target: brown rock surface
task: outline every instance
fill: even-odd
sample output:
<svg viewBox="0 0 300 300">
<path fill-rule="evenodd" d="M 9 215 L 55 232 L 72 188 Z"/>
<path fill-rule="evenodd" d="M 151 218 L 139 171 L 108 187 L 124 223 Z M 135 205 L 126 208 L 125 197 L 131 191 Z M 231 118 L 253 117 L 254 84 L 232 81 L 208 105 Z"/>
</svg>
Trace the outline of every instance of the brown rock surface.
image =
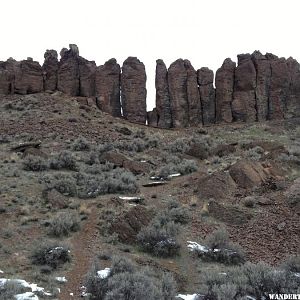
<svg viewBox="0 0 300 300">
<path fill-rule="evenodd" d="M 79 76 L 79 86 L 80 96 L 86 97 L 90 97 L 95 95 L 95 77 L 96 65 L 94 61 L 89 61 L 79 56 L 78 60 Z"/>
<path fill-rule="evenodd" d="M 233 98 L 234 80 L 235 67 L 236 65 L 230 58 L 226 58 L 221 67 L 217 70 L 216 75 L 216 121 L 220 123 L 220 122 L 224 122 L 228 123 L 232 122 L 232 115 L 231 106 Z"/>
<path fill-rule="evenodd" d="M 214 75 L 213 71 L 208 68 L 202 68 L 197 71 L 197 76 L 199 88 L 201 104 L 202 108 L 202 115 L 203 123 L 204 125 L 211 124 L 215 123 L 216 106 L 215 99 L 215 90 L 213 85 L 214 79 Z"/>
<path fill-rule="evenodd" d="M 132 122 L 137 123 L 145 124 L 147 115 L 146 110 L 146 76 L 145 67 L 143 63 L 139 61 L 136 57 L 128 57 L 124 62 L 122 67 L 121 82 L 122 105 L 124 118 Z"/>
<path fill-rule="evenodd" d="M 166 66 L 162 59 L 158 59 L 156 62 L 156 75 L 155 79 L 156 95 L 156 106 L 158 121 L 158 127 L 163 128 L 170 128 L 172 125 L 172 117 L 171 110 L 170 97 L 168 83 L 168 74 Z"/>
<path fill-rule="evenodd" d="M 16 62 L 14 60 L 10 59 L 5 62 L 0 62 L 0 94 L 8 95 L 9 94 L 13 94 L 14 92 L 14 73 L 13 66 Z"/>
<path fill-rule="evenodd" d="M 155 108 L 151 111 L 148 111 L 147 114 L 147 123 L 149 126 L 156 127 L 161 127 L 159 126 L 158 125 L 158 119 L 159 121 L 158 117 L 157 108 Z"/>
<path fill-rule="evenodd" d="M 68 95 L 73 96 L 78 96 L 80 91 L 79 78 L 79 66 L 78 62 L 79 56 L 79 51 L 76 45 L 71 45 L 69 50 L 65 48 L 61 50 L 60 55 L 61 55 L 61 59 L 59 63 L 58 76 L 58 90 Z"/>
<path fill-rule="evenodd" d="M 120 117 L 121 115 L 120 90 L 120 67 L 115 59 L 110 59 L 102 66 L 97 67 L 96 71 L 95 80 L 95 92 L 97 99 L 97 103 L 101 110 L 110 114 L 113 116 Z"/>
<path fill-rule="evenodd" d="M 14 92 L 17 94 L 22 94 L 22 95 L 34 93 L 38 93 L 43 91 L 43 81 L 42 68 L 38 62 L 34 61 L 30 58 L 27 59 L 20 62 L 16 63 L 15 68 L 15 77 Z"/>
<path fill-rule="evenodd" d="M 58 73 L 57 75 L 58 69 L 58 55 L 56 50 L 46 50 L 46 51 L 44 55 L 44 63 L 42 67 L 43 68 L 44 82 L 44 90 L 47 91 L 56 91 L 57 89 L 57 79 Z"/>
<path fill-rule="evenodd" d="M 256 70 L 250 54 L 242 54 L 238 56 L 238 65 L 235 70 L 234 85 L 234 91 L 232 105 L 232 116 L 234 121 L 248 121 L 252 122 L 256 121 L 257 116 L 256 107 Z"/>
</svg>

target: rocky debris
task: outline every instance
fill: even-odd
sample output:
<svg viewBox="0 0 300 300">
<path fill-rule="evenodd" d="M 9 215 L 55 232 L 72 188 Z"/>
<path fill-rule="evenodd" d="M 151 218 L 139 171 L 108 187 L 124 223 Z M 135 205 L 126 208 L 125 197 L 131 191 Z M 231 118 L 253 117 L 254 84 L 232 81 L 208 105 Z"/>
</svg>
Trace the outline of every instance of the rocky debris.
<svg viewBox="0 0 300 300">
<path fill-rule="evenodd" d="M 223 63 L 221 67 L 217 70 L 216 75 L 216 82 L 215 80 L 216 88 L 216 121 L 220 123 L 220 122 L 224 122 L 228 123 L 232 122 L 232 115 L 231 106 L 233 98 L 234 82 L 234 77 L 236 64 L 229 58 L 226 58 Z"/>
<path fill-rule="evenodd" d="M 232 105 L 232 113 L 233 121 L 247 121 L 252 122 L 256 121 L 257 117 L 256 104 L 256 95 L 255 91 L 256 87 L 256 70 L 250 54 L 242 54 L 238 56 L 238 65 L 235 70 L 234 81 L 234 89 Z"/>
<path fill-rule="evenodd" d="M 24 60 L 15 64 L 14 75 L 14 93 L 23 95 L 35 93 L 39 93 L 43 91 L 43 77 L 42 68 L 38 62 L 32 60 L 32 58 L 27 58 L 27 60 Z"/>
<path fill-rule="evenodd" d="M 236 163 L 230 167 L 229 172 L 234 181 L 236 182 L 239 187 L 247 189 L 248 188 L 252 188 L 260 185 L 267 180 L 269 174 L 268 173 L 262 165 L 258 162 L 243 160 L 241 160 Z"/>
<path fill-rule="evenodd" d="M 201 110 L 200 97 L 198 88 L 197 77 L 196 71 L 188 60 L 178 59 L 169 66 L 168 73 L 168 81 L 171 105 L 171 110 L 173 127 L 185 127 L 198 125 L 200 123 L 202 124 Z"/>
<path fill-rule="evenodd" d="M 58 59 L 58 55 L 56 50 L 46 50 L 45 54 L 44 55 L 44 63 L 42 67 L 43 71 L 44 83 L 44 90 L 47 91 L 56 91 L 57 89 L 57 85 L 58 77 L 57 79 L 58 73 L 58 66 L 59 64 Z"/>
<path fill-rule="evenodd" d="M 156 104 L 157 122 L 157 126 L 161 128 L 170 128 L 172 125 L 172 120 L 171 107 L 169 90 L 168 81 L 168 72 L 165 63 L 159 58 L 156 62 L 156 75 L 155 79 L 156 95 Z M 153 125 L 147 123 L 151 126 Z"/>
<path fill-rule="evenodd" d="M 110 232 L 118 234 L 118 237 L 121 242 L 132 244 L 136 242 L 136 237 L 142 227 L 147 226 L 150 222 L 154 215 L 153 212 L 147 209 L 143 206 L 138 205 L 136 206 L 132 206 L 129 211 L 125 212 L 114 221 L 110 228 Z"/>
<path fill-rule="evenodd" d="M 148 111 L 147 114 L 147 124 L 152 127 L 159 127 L 158 124 L 159 117 L 157 111 L 157 110 L 155 107 L 152 111 Z"/>
<path fill-rule="evenodd" d="M 89 61 L 79 56 L 78 60 L 79 78 L 79 95 L 83 97 L 90 97 L 95 95 L 95 79 L 96 65 L 94 61 Z"/>
<path fill-rule="evenodd" d="M 197 71 L 197 78 L 199 87 L 200 97 L 202 108 L 202 115 L 203 123 L 204 125 L 211 124 L 215 123 L 216 111 L 215 97 L 216 97 L 215 93 L 215 89 L 213 85 L 214 79 L 214 75 L 213 71 L 208 68 L 204 67 Z"/>
<path fill-rule="evenodd" d="M 104 65 L 97 67 L 95 77 L 95 94 L 97 98 L 97 104 L 99 108 L 103 111 L 112 115 L 116 117 L 121 117 L 120 81 L 120 77 L 121 73 L 120 67 L 115 58 L 111 58 L 113 59 L 108 60 Z"/>
<path fill-rule="evenodd" d="M 61 59 L 59 63 L 58 76 L 58 90 L 68 95 L 73 96 L 78 96 L 80 91 L 79 78 L 79 66 L 78 62 L 79 56 L 79 51 L 76 45 L 69 45 L 70 49 L 63 48 L 60 53 Z"/>
<path fill-rule="evenodd" d="M 38 148 L 36 149 L 40 148 L 42 142 L 40 141 L 36 141 L 38 142 L 31 142 L 19 143 L 18 145 L 12 146 L 13 147 L 9 150 L 16 152 L 23 152 L 30 148 Z"/>
<path fill-rule="evenodd" d="M 121 93 L 123 113 L 124 118 L 132 122 L 136 123 L 145 124 L 147 116 L 146 109 L 146 76 L 145 67 L 143 63 L 139 61 L 136 57 L 128 57 L 124 62 L 122 67 L 121 82 Z"/>
</svg>

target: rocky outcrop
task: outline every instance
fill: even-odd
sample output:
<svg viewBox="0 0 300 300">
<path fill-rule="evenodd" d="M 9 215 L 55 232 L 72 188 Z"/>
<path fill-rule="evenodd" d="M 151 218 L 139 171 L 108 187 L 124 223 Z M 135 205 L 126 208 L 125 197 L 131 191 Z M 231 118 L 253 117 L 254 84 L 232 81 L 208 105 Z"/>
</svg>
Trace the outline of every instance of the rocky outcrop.
<svg viewBox="0 0 300 300">
<path fill-rule="evenodd" d="M 59 64 L 58 59 L 58 55 L 56 50 L 46 50 L 46 51 L 44 55 L 44 63 L 42 67 L 43 71 L 44 83 L 44 90 L 47 91 L 55 91 L 57 90 L 58 72 L 58 68 Z"/>
<path fill-rule="evenodd" d="M 68 95 L 73 96 L 78 96 L 80 91 L 79 74 L 79 62 L 78 64 L 79 56 L 79 51 L 76 45 L 70 45 L 70 49 L 63 48 L 60 53 L 61 57 L 59 65 L 58 74 L 58 90 Z"/>
<path fill-rule="evenodd" d="M 232 115 L 231 106 L 233 98 L 235 68 L 236 64 L 229 58 L 224 60 L 222 67 L 217 70 L 216 75 L 216 121 L 220 123 L 220 122 L 224 122 L 228 123 L 232 122 Z"/>
<path fill-rule="evenodd" d="M 79 56 L 78 62 L 79 66 L 79 95 L 83 97 L 90 97 L 95 95 L 95 79 L 96 65 L 94 61 L 89 61 Z"/>
<path fill-rule="evenodd" d="M 208 68 L 205 67 L 200 69 L 197 72 L 197 78 L 199 87 L 200 97 L 202 109 L 202 115 L 203 123 L 204 125 L 211 124 L 215 123 L 216 106 L 215 99 L 215 89 L 213 84 L 214 80 L 214 75 L 213 71 Z"/>
<path fill-rule="evenodd" d="M 172 125 L 172 119 L 170 99 L 168 83 L 168 74 L 166 66 L 162 59 L 156 60 L 156 75 L 155 79 L 156 95 L 156 103 L 157 123 L 156 125 L 161 128 L 170 128 Z M 150 120 L 151 124 L 154 119 L 151 117 Z M 151 116 L 156 114 L 153 112 Z M 149 118 L 148 123 L 149 125 Z"/>
<path fill-rule="evenodd" d="M 289 69 L 290 79 L 289 96 L 286 107 L 286 112 L 285 117 L 288 118 L 296 117 L 300 117 L 300 64 L 294 59 L 290 57 L 289 59 L 288 57 L 287 64 Z"/>
<path fill-rule="evenodd" d="M 234 89 L 232 105 L 232 116 L 234 121 L 247 121 L 251 122 L 256 121 L 257 117 L 256 104 L 256 70 L 250 54 L 242 54 L 238 56 L 238 65 L 235 70 L 234 83 Z"/>
<path fill-rule="evenodd" d="M 201 112 L 200 97 L 198 88 L 197 77 L 196 71 L 188 60 L 178 59 L 169 66 L 168 73 L 168 81 L 170 97 L 172 118 L 173 127 L 181 127 L 194 126 L 202 123 Z"/>
<path fill-rule="evenodd" d="M 109 59 L 104 65 L 97 67 L 95 75 L 95 93 L 97 100 L 97 104 L 99 108 L 103 111 L 108 113 L 116 117 L 121 117 L 120 87 L 120 73 L 121 75 L 120 67 L 115 59 Z"/>
<path fill-rule="evenodd" d="M 14 70 L 14 66 L 15 66 L 17 62 L 16 61 L 12 59 L 9 59 L 5 62 L 0 62 L 0 94 L 8 95 L 9 94 L 13 94 L 14 92 L 14 74 L 15 74 Z"/>
<path fill-rule="evenodd" d="M 121 93 L 123 113 L 124 118 L 132 122 L 136 123 L 145 124 L 147 115 L 146 110 L 146 76 L 145 67 L 143 63 L 139 61 L 136 57 L 128 57 L 124 62 L 122 67 L 121 82 Z"/>
</svg>

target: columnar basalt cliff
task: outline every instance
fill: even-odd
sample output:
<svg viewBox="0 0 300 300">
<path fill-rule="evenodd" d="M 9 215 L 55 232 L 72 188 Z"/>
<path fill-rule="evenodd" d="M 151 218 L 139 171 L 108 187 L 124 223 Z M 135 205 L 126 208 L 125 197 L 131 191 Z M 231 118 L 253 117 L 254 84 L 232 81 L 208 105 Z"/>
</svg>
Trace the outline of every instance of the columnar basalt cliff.
<svg viewBox="0 0 300 300">
<path fill-rule="evenodd" d="M 124 118 L 132 122 L 144 124 L 146 123 L 147 114 L 146 111 L 146 73 L 144 64 L 135 57 L 128 57 L 124 62 L 122 67 L 121 82 L 121 93 L 123 113 Z"/>
<path fill-rule="evenodd" d="M 155 79 L 156 95 L 156 107 L 150 112 L 146 112 L 146 74 L 144 64 L 135 57 L 130 57 L 125 60 L 121 69 L 115 58 L 108 60 L 104 65 L 97 67 L 94 61 L 89 61 L 79 55 L 79 50 L 76 45 L 70 44 L 69 49 L 63 48 L 60 53 L 60 61 L 55 50 L 47 50 L 44 55 L 44 62 L 42 66 L 31 58 L 18 62 L 11 58 L 4 62 L 0 60 L 0 94 L 8 95 L 13 94 L 27 94 L 44 92 L 51 93 L 58 90 L 72 97 L 84 97 L 93 98 L 99 108 L 103 111 L 117 117 L 123 117 L 129 121 L 146 125 L 146 119 L 149 126 L 164 128 L 182 128 L 191 126 L 210 125 L 215 123 L 248 122 L 300 117 L 300 65 L 294 58 L 280 58 L 270 53 L 264 55 L 257 51 L 252 54 L 244 54 L 238 55 L 238 66 L 229 58 L 225 59 L 222 65 L 216 72 L 214 89 L 214 71 L 204 67 L 196 71 L 189 60 L 179 59 L 172 63 L 168 69 L 162 59 L 156 60 L 156 75 Z"/>
</svg>

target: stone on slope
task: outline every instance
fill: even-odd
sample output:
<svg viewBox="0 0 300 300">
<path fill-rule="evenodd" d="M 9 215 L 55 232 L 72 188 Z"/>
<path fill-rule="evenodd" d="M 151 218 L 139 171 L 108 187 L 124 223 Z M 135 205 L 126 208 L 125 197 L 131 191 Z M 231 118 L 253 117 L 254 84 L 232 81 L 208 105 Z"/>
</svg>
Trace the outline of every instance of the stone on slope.
<svg viewBox="0 0 300 300">
<path fill-rule="evenodd" d="M 47 91 L 56 91 L 57 89 L 58 63 L 58 55 L 56 50 L 46 50 L 45 54 L 44 55 L 44 63 L 42 67 L 43 71 L 44 83 L 44 90 Z"/>
<path fill-rule="evenodd" d="M 238 65 L 235 70 L 234 83 L 234 91 L 232 105 L 232 113 L 233 121 L 242 121 L 246 122 L 248 121 L 252 122 L 256 121 L 257 117 L 256 106 L 256 70 L 250 54 L 242 54 L 238 56 Z"/>
<path fill-rule="evenodd" d="M 220 123 L 224 122 L 228 123 L 232 122 L 232 115 L 231 106 L 233 98 L 234 80 L 235 69 L 236 65 L 230 58 L 226 58 L 223 63 L 221 67 L 217 70 L 216 75 L 216 121 Z"/>
<path fill-rule="evenodd" d="M 96 71 L 95 80 L 95 92 L 97 99 L 97 104 L 99 108 L 103 111 L 112 115 L 112 116 L 119 117 L 121 116 L 120 88 L 120 67 L 116 60 L 113 58 L 104 63 L 104 65 L 97 67 Z"/>
<path fill-rule="evenodd" d="M 214 79 L 214 75 L 213 71 L 208 68 L 204 67 L 197 71 L 197 76 L 199 88 L 201 104 L 202 108 L 202 115 L 203 123 L 204 125 L 211 124 L 215 123 L 215 116 L 216 112 L 215 105 L 216 107 L 215 100 L 215 90 L 213 85 Z"/>
<path fill-rule="evenodd" d="M 165 63 L 159 58 L 156 62 L 156 75 L 155 79 L 156 95 L 156 109 L 158 121 L 157 126 L 161 128 L 170 128 L 172 125 L 172 117 L 171 110 L 170 97 L 168 83 L 168 72 Z"/>
<path fill-rule="evenodd" d="M 122 67 L 121 82 L 121 89 L 123 114 L 124 118 L 132 122 L 136 123 L 145 124 L 147 115 L 146 110 L 146 76 L 145 67 L 143 63 L 139 61 L 136 57 L 128 57 L 124 62 Z"/>
</svg>

